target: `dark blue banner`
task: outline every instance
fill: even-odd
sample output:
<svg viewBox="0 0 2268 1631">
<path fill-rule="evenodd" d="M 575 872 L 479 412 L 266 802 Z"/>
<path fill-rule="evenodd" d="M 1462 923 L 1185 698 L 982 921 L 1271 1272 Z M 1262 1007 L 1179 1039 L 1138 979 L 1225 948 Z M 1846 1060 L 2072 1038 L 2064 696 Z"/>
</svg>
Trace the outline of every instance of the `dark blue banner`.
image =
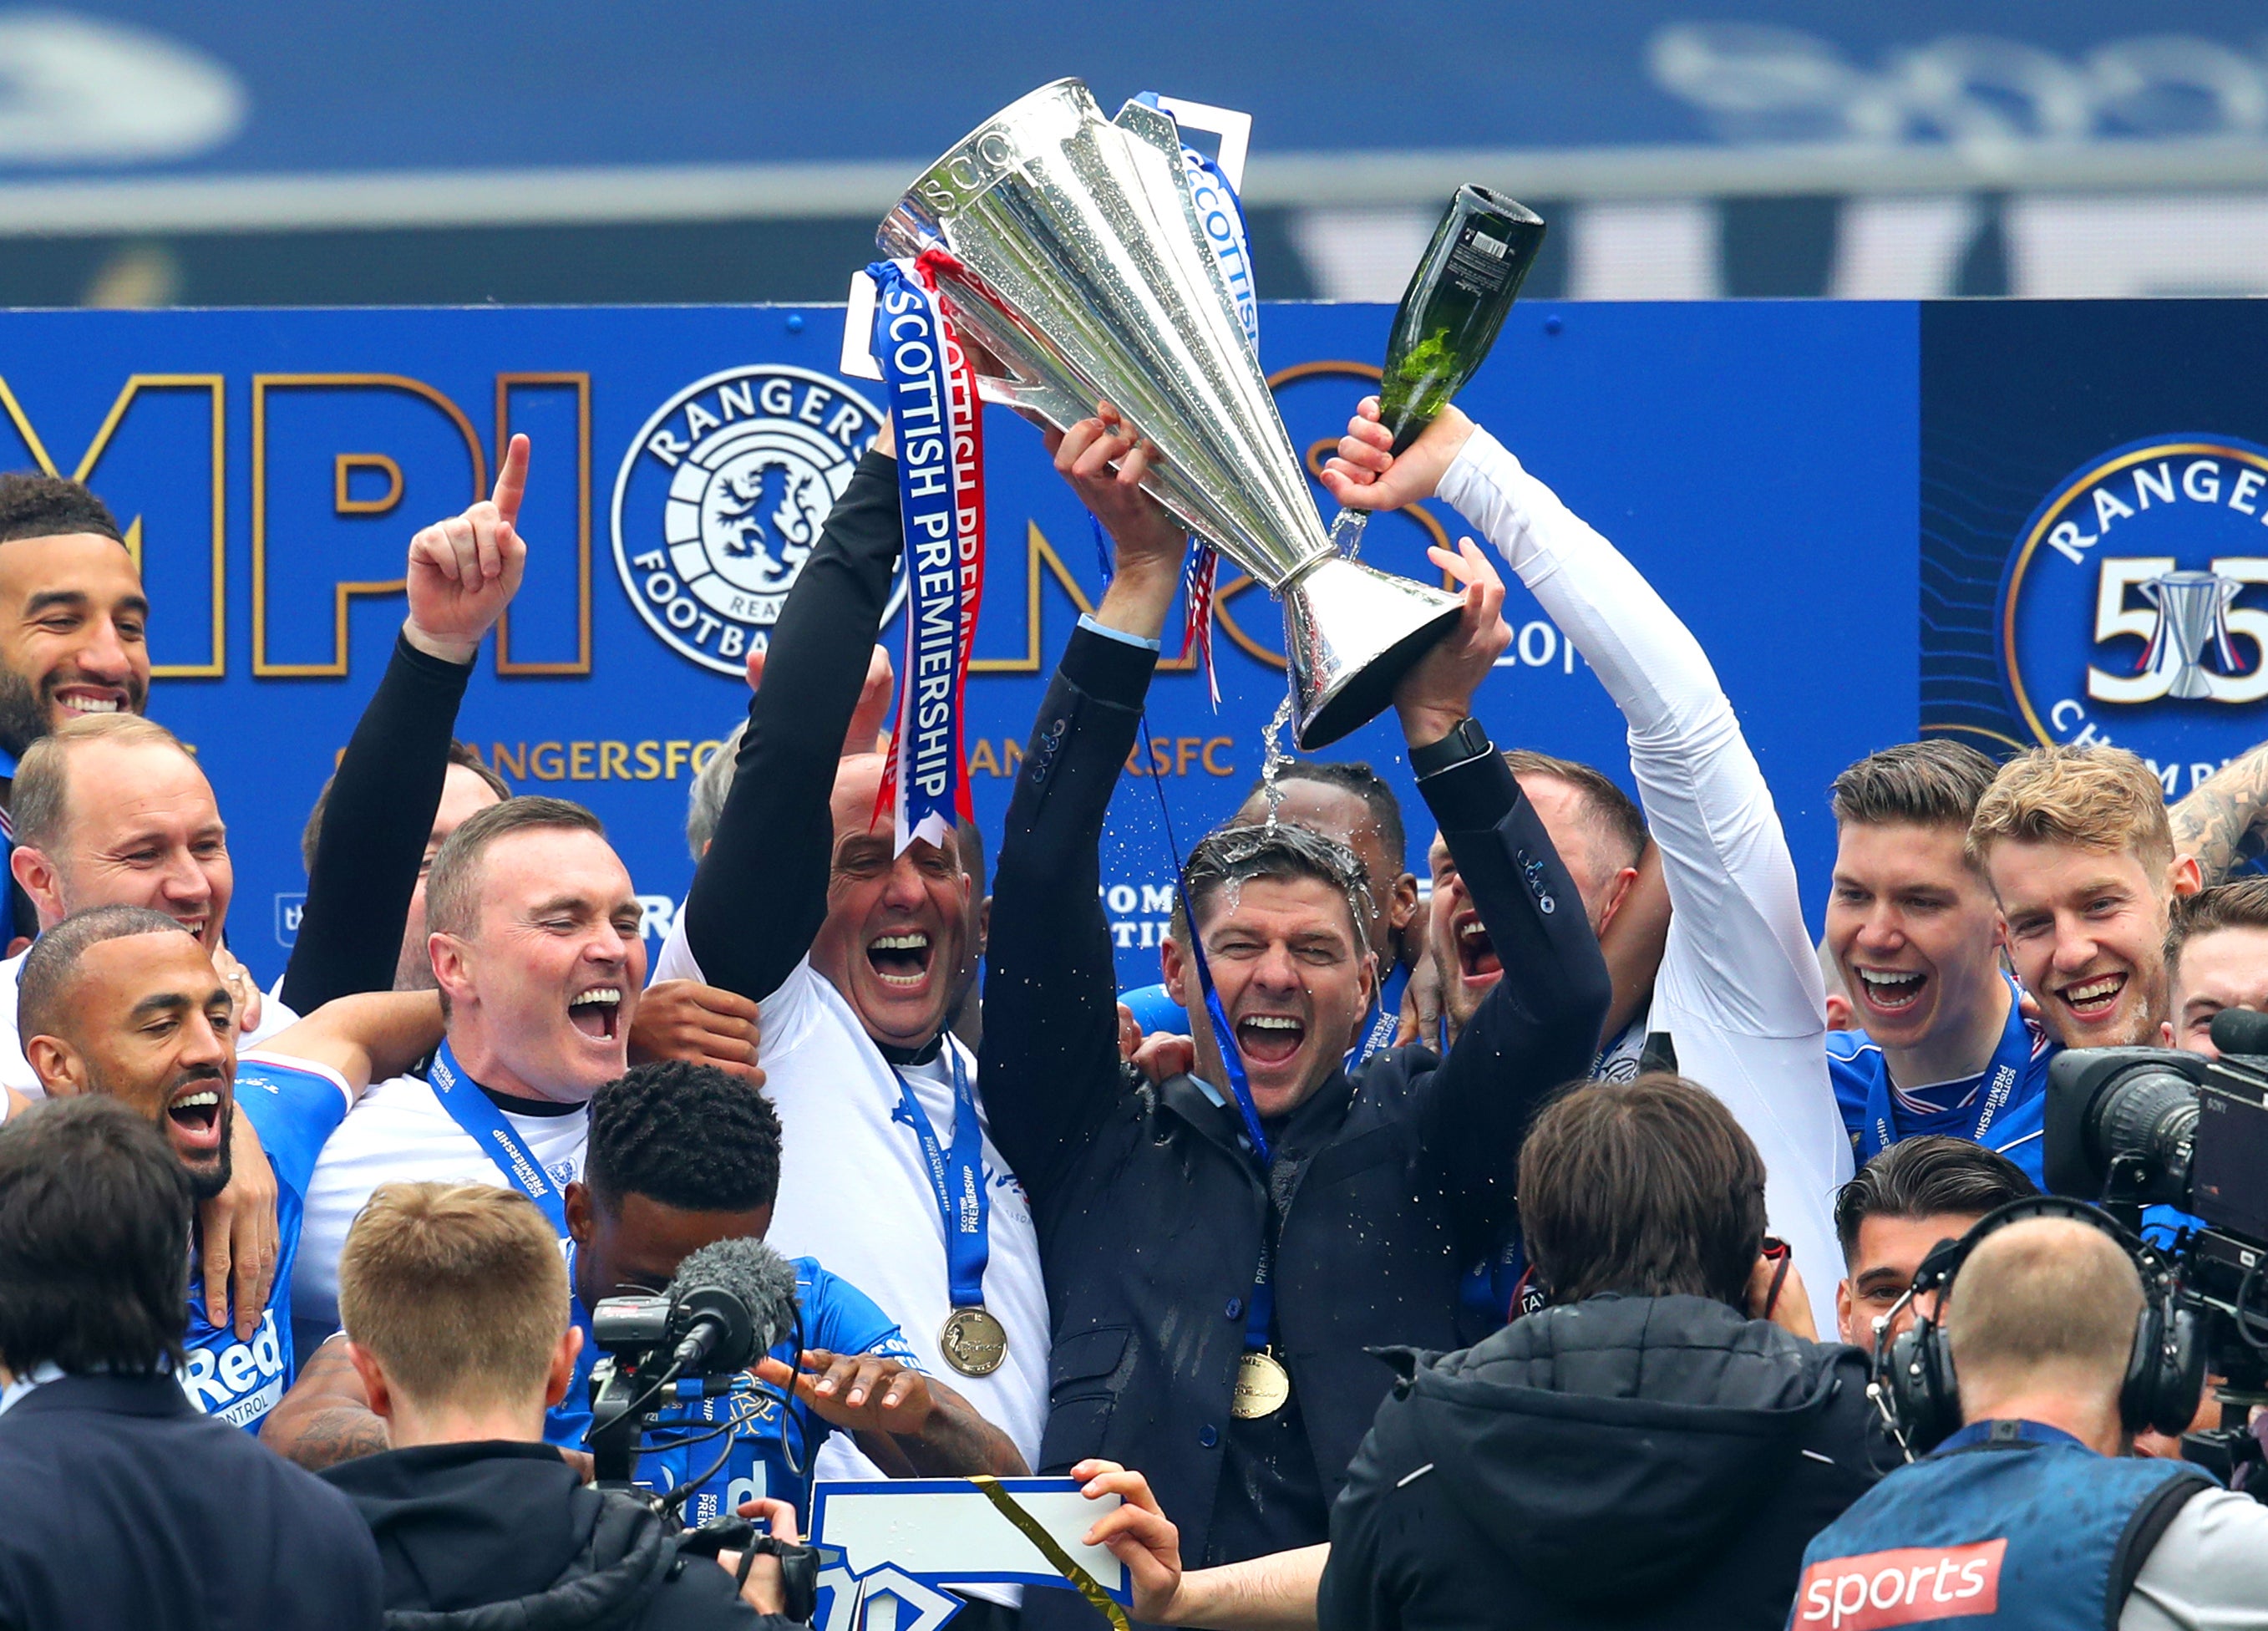
<svg viewBox="0 0 2268 1631">
<path fill-rule="evenodd" d="M 458 729 L 516 788 L 578 798 L 601 814 L 647 900 L 656 944 L 692 872 L 681 830 L 690 778 L 745 710 L 745 653 L 772 623 L 816 525 L 879 420 L 880 387 L 838 378 L 839 307 L 0 314 L 0 461 L 84 475 L 132 527 L 154 604 L 152 712 L 195 744 L 218 791 L 237 866 L 231 942 L 265 979 L 279 970 L 296 927 L 301 823 L 382 668 L 404 609 L 399 586 L 410 534 L 485 493 L 509 433 L 532 436 L 526 586 L 474 679 Z M 1522 305 L 1464 402 L 1655 581 L 1712 654 L 1777 793 L 1815 919 L 1832 852 L 1823 789 L 1851 758 L 1917 731 L 1917 307 L 1901 304 Z M 1106 898 L 1129 982 L 1152 980 L 1171 885 L 1152 779 L 1161 781 L 1182 844 L 1239 804 L 1259 772 L 1261 729 L 1282 692 L 1280 609 L 1223 562 L 1217 712 L 1191 661 L 1166 665 L 1108 836 Z M 995 833 L 1045 679 L 1079 612 L 1101 598 L 1086 516 L 1051 471 L 1032 429 L 997 410 L 990 416 L 990 552 L 968 702 L 967 754 L 979 821 Z M 1482 704 L 1496 738 L 1592 761 L 1628 782 L 1620 717 L 1540 609 L 1515 587 L 1507 609 L 1516 637 Z M 1261 348 L 1297 447 L 1317 461 L 1374 375 L 1390 313 L 1378 306 L 1270 306 Z M 2008 503 L 2015 523 L 2088 454 L 2157 431 L 2268 437 L 2268 428 L 2198 409 L 2093 436 Z M 1458 519 L 1440 506 L 1373 526 L 1365 558 L 1414 575 Z M 1412 866 L 1430 837 L 1389 716 L 1331 750 L 1376 763 L 1410 801 Z M 2029 406 L 2001 428 L 2029 437 Z"/>
</svg>

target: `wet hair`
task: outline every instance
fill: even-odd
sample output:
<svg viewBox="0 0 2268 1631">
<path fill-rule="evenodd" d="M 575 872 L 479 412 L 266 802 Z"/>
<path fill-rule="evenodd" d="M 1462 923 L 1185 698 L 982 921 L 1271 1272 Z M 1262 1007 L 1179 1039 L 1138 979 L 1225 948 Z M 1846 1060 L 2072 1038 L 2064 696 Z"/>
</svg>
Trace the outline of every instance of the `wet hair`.
<svg viewBox="0 0 2268 1631">
<path fill-rule="evenodd" d="M 1936 738 L 1893 745 L 1856 762 L 1835 779 L 1830 790 L 1830 807 L 1838 826 L 1907 824 L 1924 827 L 1950 826 L 1966 830 L 1997 771 L 1992 760 L 1974 747 L 1948 739 Z"/>
<path fill-rule="evenodd" d="M 514 796 L 504 778 L 482 760 L 476 749 L 453 738 L 448 747 L 446 765 L 468 769 L 495 793 L 500 802 Z M 300 846 L 304 869 L 313 875 L 322 826 L 335 779 L 335 773 L 325 781 L 303 829 Z"/>
<path fill-rule="evenodd" d="M 1306 762 L 1287 760 L 1278 770 L 1278 785 L 1295 781 L 1331 787 L 1351 794 L 1366 805 L 1388 855 L 1399 864 L 1406 860 L 1406 831 L 1401 805 L 1392 788 L 1367 762 Z M 1267 781 L 1264 776 L 1255 782 L 1243 802 L 1248 805 L 1266 793 Z M 1371 881 L 1381 889 L 1393 883 L 1392 878 Z"/>
<path fill-rule="evenodd" d="M 679 1210 L 703 1212 L 747 1212 L 773 1204 L 778 1188 L 782 1134 L 777 1115 L 762 1091 L 716 1066 L 678 1059 L 639 1065 L 599 1089 L 593 1098 L 584 1182 L 613 1214 L 632 1192 Z"/>
<path fill-rule="evenodd" d="M 1746 1311 L 1746 1292 L 1765 1232 L 1764 1166 L 1752 1141 L 1727 1107 L 1704 1088 L 1675 1074 L 1649 1071 L 1631 1081 L 1579 1083 L 1540 1111 L 1519 1153 L 1520 1223 L 1531 1262 L 1555 1301 L 1565 1304 L 1608 1292 L 1646 1297 L 1682 1295 L 1711 1298 Z"/>
<path fill-rule="evenodd" d="M 1594 766 L 1529 749 L 1506 749 L 1502 756 L 1515 776 L 1530 775 L 1557 780 L 1572 787 L 1582 798 L 1586 825 L 1611 846 L 1610 852 L 1616 867 L 1636 867 L 1650 838 L 1641 809 L 1613 779 Z"/>
<path fill-rule="evenodd" d="M 2006 1203 L 2041 1192 L 2029 1177 L 2007 1157 L 1966 1139 L 1929 1134 L 1891 1143 L 1866 1163 L 1837 1193 L 1834 1208 L 1836 1228 L 1846 1263 L 1854 1252 L 1861 1226 L 1868 1218 L 1885 1217 L 1915 1221 L 1942 1215 L 1979 1217 Z"/>
<path fill-rule="evenodd" d="M 1233 897 L 1247 883 L 1257 879 L 1285 881 L 1310 878 L 1325 883 L 1346 897 L 1359 950 L 1366 947 L 1365 929 L 1373 911 L 1367 867 L 1348 846 L 1293 823 L 1223 825 L 1205 836 L 1192 850 L 1182 875 L 1182 893 L 1190 911 L 1202 914 L 1211 899 L 1226 891 Z M 1177 901 L 1169 933 L 1185 943 L 1189 925 Z"/>
<path fill-rule="evenodd" d="M 188 1319 L 188 1275 L 193 1200 L 189 1177 L 164 1133 L 153 1122 L 107 1096 L 85 1095 L 40 1103 L 0 1127 L 0 1362 L 18 1376 L 48 1362 L 70 1373 L 148 1374 L 164 1365 L 180 1368 Z"/>
<path fill-rule="evenodd" d="M 190 932 L 173 919 L 144 906 L 113 904 L 87 909 L 67 917 L 36 938 L 25 956 L 18 972 L 18 1031 L 21 1037 L 64 1036 L 64 1025 L 74 1007 L 72 1000 L 84 954 L 92 946 L 110 941 L 168 932 L 186 934 Z"/>
<path fill-rule="evenodd" d="M 2173 900 L 2165 946 L 2165 961 L 2169 974 L 2176 970 L 2183 948 L 2192 940 L 2221 930 L 2238 928 L 2268 929 L 2268 876 L 2253 875 L 2213 885 L 2190 897 Z"/>
<path fill-rule="evenodd" d="M 123 534 L 107 505 L 82 483 L 41 473 L 11 472 L 0 476 L 0 542 L 84 534 L 97 535 L 123 543 Z"/>
</svg>

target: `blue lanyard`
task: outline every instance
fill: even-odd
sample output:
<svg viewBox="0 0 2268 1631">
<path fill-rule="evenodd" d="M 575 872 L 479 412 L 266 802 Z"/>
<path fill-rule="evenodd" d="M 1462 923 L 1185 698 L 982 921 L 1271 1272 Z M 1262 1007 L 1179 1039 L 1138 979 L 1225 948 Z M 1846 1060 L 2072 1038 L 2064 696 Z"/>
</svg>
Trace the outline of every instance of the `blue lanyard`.
<svg viewBox="0 0 2268 1631">
<path fill-rule="evenodd" d="M 2022 1018 L 2016 989 L 2009 985 L 2011 1007 L 2003 1037 L 1988 1066 L 1971 1129 L 1966 1136 L 1969 1141 L 1982 1143 L 1992 1124 L 2021 1083 L 2033 1052 L 2033 1038 Z M 1897 1140 L 1886 1054 L 1883 1070 L 1868 1083 L 1865 1120 L 1857 1156 L 1860 1166 Z"/>
<path fill-rule="evenodd" d="M 901 1088 L 901 1100 L 893 1118 L 909 1125 L 919 1140 L 944 1228 L 951 1304 L 957 1309 L 983 1306 L 983 1279 L 989 1259 L 989 1197 L 982 1165 L 982 1133 L 974 1092 L 958 1049 L 947 1037 L 943 1047 L 950 1068 L 955 1106 L 953 1142 L 949 1154 L 943 1147 L 905 1076 L 893 1068 Z"/>
<path fill-rule="evenodd" d="M 1350 1074 L 1373 1056 L 1390 1047 L 1398 1028 L 1402 1000 L 1410 971 L 1398 963 L 1382 977 L 1368 1026 L 1344 1058 L 1344 1067 Z"/>
<path fill-rule="evenodd" d="M 2023 1419 L 1984 1420 L 1967 1425 L 1944 1440 L 1931 1453 L 1933 1458 L 1990 1441 L 2016 1440 L 2045 1444 L 2068 1443 L 2086 1447 L 2075 1435 L 2051 1425 Z"/>
<path fill-rule="evenodd" d="M 519 1133 L 476 1082 L 463 1072 L 446 1039 L 433 1059 L 427 1079 L 442 1107 L 514 1185 L 541 1209 L 563 1245 L 571 1238 L 561 1193 Z"/>
</svg>

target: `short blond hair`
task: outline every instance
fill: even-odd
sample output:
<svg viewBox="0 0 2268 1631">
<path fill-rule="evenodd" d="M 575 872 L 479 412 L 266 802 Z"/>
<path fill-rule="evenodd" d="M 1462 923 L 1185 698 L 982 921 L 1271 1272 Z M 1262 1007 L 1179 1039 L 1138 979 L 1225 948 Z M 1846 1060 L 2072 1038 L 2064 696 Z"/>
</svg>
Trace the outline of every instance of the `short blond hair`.
<svg viewBox="0 0 2268 1631">
<path fill-rule="evenodd" d="M 1965 846 L 1970 864 L 1983 866 L 1993 845 L 2001 840 L 2060 844 L 2102 853 L 2128 852 L 2154 872 L 2172 863 L 2174 848 L 2163 786 L 2139 756 L 2124 749 L 2095 743 L 2084 747 L 2062 745 L 2036 748 L 2009 760 L 1998 772 L 1977 804 Z"/>
<path fill-rule="evenodd" d="M 195 764 L 195 756 L 173 734 L 157 722 L 136 714 L 80 715 L 33 742 L 22 756 L 10 791 L 10 807 L 15 843 L 48 852 L 63 840 L 68 823 L 68 764 L 71 750 L 79 744 L 98 742 L 125 748 L 159 746 L 171 748 Z"/>
<path fill-rule="evenodd" d="M 524 1406 L 542 1394 L 558 1343 L 570 1318 L 568 1280 L 557 1239 L 547 1221 L 526 1195 L 497 1185 L 430 1183 L 390 1183 L 375 1190 L 348 1232 L 339 1262 L 338 1308 L 347 1337 L 378 1359 L 393 1387 L 417 1407 L 495 1408 Z"/>
<path fill-rule="evenodd" d="M 2075 1219 L 2043 1217 L 2010 1223 L 1988 1236 L 1976 1246 L 1954 1279 L 1947 1302 L 1946 1325 L 1966 1415 L 1972 1399 L 1995 1399 L 2042 1385 L 2118 1393 L 2129 1364 L 2145 1295 L 2139 1274 L 2124 1250 L 2104 1231 Z"/>
</svg>

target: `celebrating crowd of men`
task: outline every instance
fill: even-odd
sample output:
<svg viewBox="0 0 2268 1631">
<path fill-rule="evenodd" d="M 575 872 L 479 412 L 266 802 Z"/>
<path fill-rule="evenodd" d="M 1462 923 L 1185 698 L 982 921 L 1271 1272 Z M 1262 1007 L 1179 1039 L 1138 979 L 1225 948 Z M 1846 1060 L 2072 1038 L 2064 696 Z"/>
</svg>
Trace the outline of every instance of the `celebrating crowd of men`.
<svg viewBox="0 0 2268 1631">
<path fill-rule="evenodd" d="M 1507 638 L 1498 572 L 1474 542 L 1432 552 L 1463 609 L 1392 698 L 1431 834 L 1366 764 L 1290 764 L 1189 850 L 1156 985 L 1122 993 L 1100 896 L 1102 831 L 1180 588 L 1187 535 L 1141 487 L 1154 453 L 1108 409 L 1046 441 L 1116 548 L 1108 589 L 1061 653 L 991 855 L 973 824 L 899 848 L 877 811 L 892 675 L 873 642 L 903 543 L 890 432 L 865 453 L 788 596 L 740 729 L 694 786 L 695 882 L 651 969 L 630 875 L 587 809 L 512 791 L 452 736 L 474 657 L 519 587 L 528 442 L 515 438 L 492 496 L 413 539 L 402 636 L 306 826 L 307 905 L 289 969 L 263 993 L 226 949 L 232 875 L 217 792 L 149 706 L 148 609 L 124 535 L 85 488 L 48 476 L 0 479 L 0 788 L 18 949 L 0 977 L 0 1626 L 765 1624 L 787 1598 L 769 1555 L 680 1556 L 652 1505 L 588 1488 L 598 1303 L 665 1288 L 696 1252 L 765 1239 L 792 1266 L 798 1328 L 755 1366 L 776 1406 L 677 1399 L 637 1478 L 696 1522 L 742 1514 L 792 1539 L 818 1479 L 1068 1475 L 1120 1500 L 1092 1532 L 1126 1564 L 1139 1619 L 1188 1625 L 1749 1627 L 1968 1623 L 2224 1626 L 2268 1616 L 2268 1515 L 2165 1459 L 2209 1399 L 2201 1373 L 2137 1336 L 2165 1314 L 2153 1260 L 2098 1215 L 2041 1197 L 2047 1062 L 2062 1049 L 2146 1043 L 2207 1051 L 2215 1014 L 2268 1005 L 2268 880 L 2221 881 L 2268 802 L 2268 748 L 2233 763 L 2172 810 L 2142 762 L 2111 747 L 2035 749 L 2002 764 L 1943 740 L 1884 747 L 1835 781 L 1838 847 L 1816 948 L 1771 793 L 1702 647 L 1631 563 L 1454 408 L 1399 457 L 1366 402 L 1322 478 L 1351 506 L 1452 503 L 1535 596 L 1626 716 L 1634 801 L 1607 770 L 1493 743 L 1474 705 Z M 1861 1351 L 1897 1339 L 1933 1365 L 1928 1455 L 1899 1471 Z M 1099 1623 L 1085 1596 L 973 1581 L 961 1625 Z"/>
</svg>

